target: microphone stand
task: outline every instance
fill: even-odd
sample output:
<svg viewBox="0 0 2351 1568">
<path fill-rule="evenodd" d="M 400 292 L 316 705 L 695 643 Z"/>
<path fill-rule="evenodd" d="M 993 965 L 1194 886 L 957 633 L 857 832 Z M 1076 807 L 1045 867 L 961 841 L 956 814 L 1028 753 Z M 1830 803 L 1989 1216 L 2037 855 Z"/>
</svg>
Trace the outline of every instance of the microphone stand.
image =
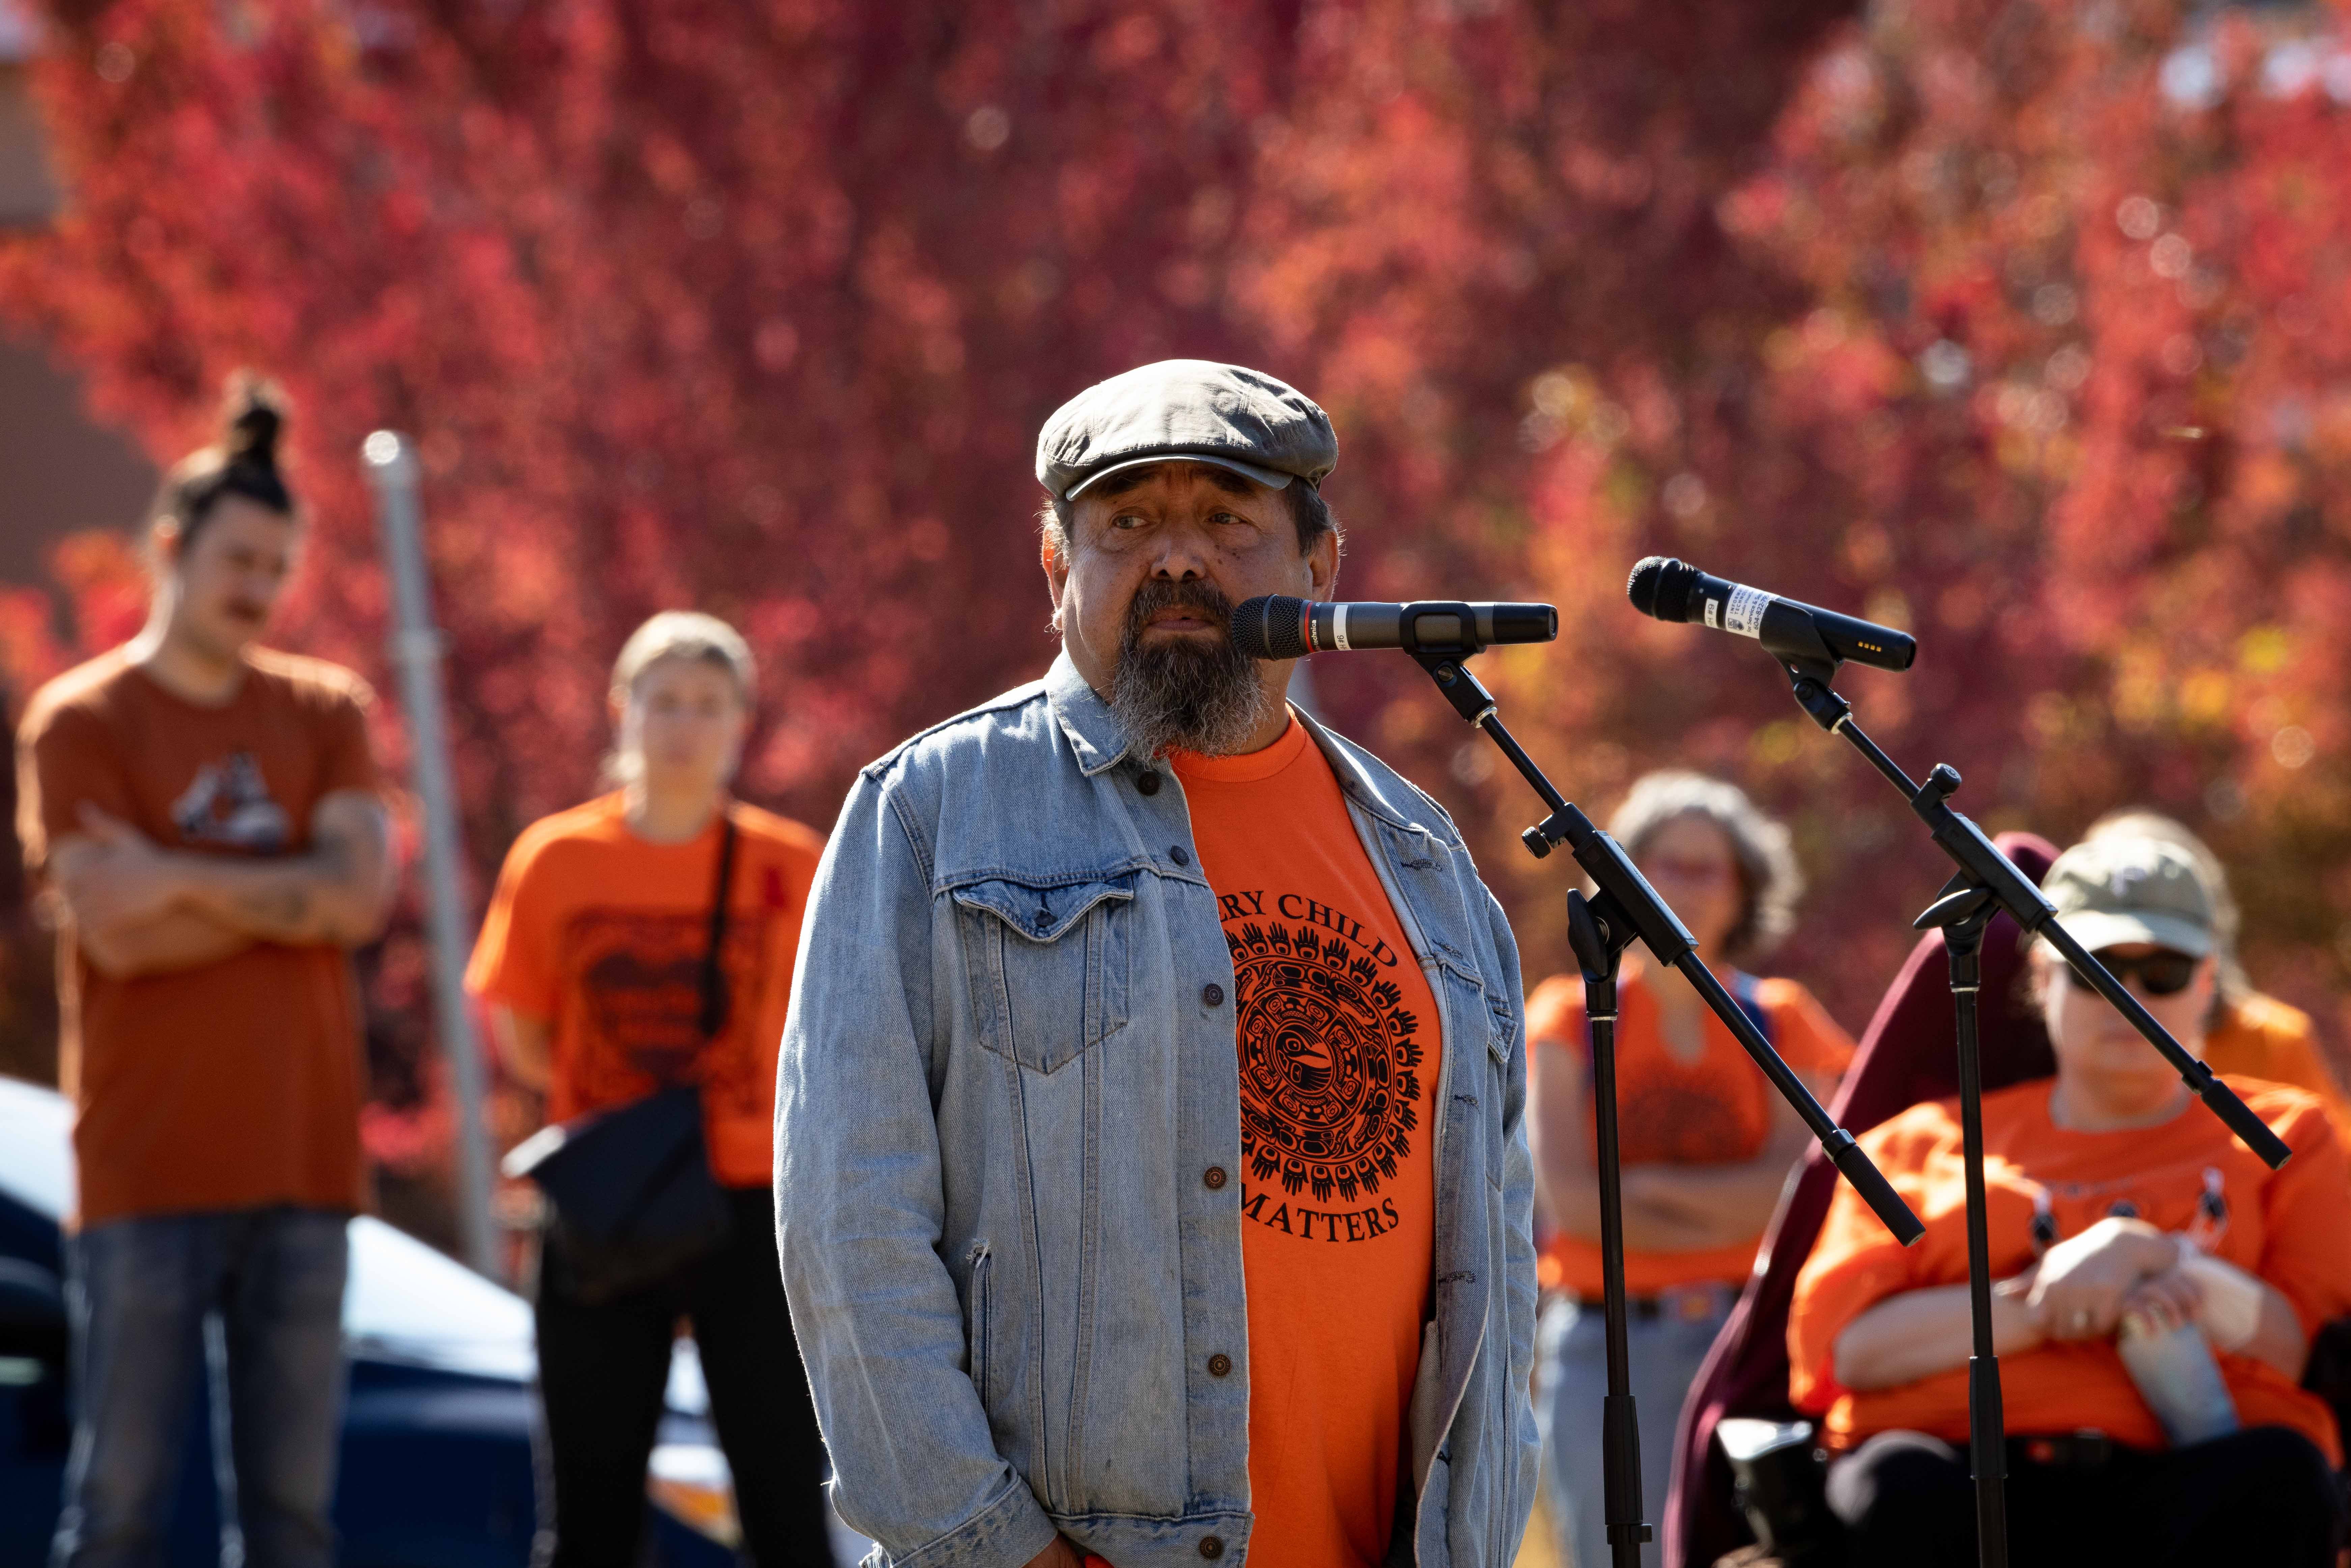
<svg viewBox="0 0 2351 1568">
<path fill-rule="evenodd" d="M 1695 940 L 1617 842 L 1562 797 L 1500 722 L 1496 701 L 1462 663 L 1483 649 L 1468 605 L 1434 601 L 1405 607 L 1402 647 L 1426 671 L 1455 710 L 1487 735 L 1551 810 L 1545 820 L 1520 835 L 1530 852 L 1541 859 L 1563 842 L 1596 886 L 1595 897 L 1569 894 L 1570 938 L 1586 981 L 1586 1017 L 1592 1037 L 1608 1388 L 1604 1403 L 1604 1515 L 1614 1568 L 1640 1568 L 1641 1543 L 1652 1538 L 1642 1499 L 1636 1402 L 1630 1390 L 1614 1060 L 1615 981 L 1619 955 L 1637 937 L 1665 967 L 1679 970 L 1810 1129 L 1832 1161 L 1903 1246 L 1923 1235 L 1923 1226 L 1848 1133 L 1834 1123 L 1697 954 Z M 1418 637 L 1424 616 L 1431 625 L 1452 625 L 1456 636 L 1443 642 Z"/>
<path fill-rule="evenodd" d="M 1799 705 L 1822 728 L 1843 736 L 1904 795 L 1958 869 L 1913 928 L 1944 930 L 1957 1030 L 1972 1349 L 1970 1364 L 1970 1460 L 1975 1484 L 1980 1568 L 2006 1568 L 2005 1454 L 2001 1387 L 1993 1335 L 1981 1110 L 1980 1038 L 1980 947 L 1986 927 L 1996 909 L 2005 909 L 2027 936 L 2036 935 L 2058 949 L 2076 974 L 2113 1004 L 2176 1070 L 2201 1101 L 2273 1170 L 2283 1164 L 2292 1151 L 2203 1063 L 2183 1049 L 2102 964 L 2054 922 L 2055 910 L 2034 883 L 1976 825 L 1948 804 L 1961 778 L 1949 765 L 1938 764 L 1923 785 L 1916 783 L 1853 720 L 1851 705 L 1830 687 L 1841 662 L 1822 643 L 1812 657 L 1778 657 Z"/>
</svg>

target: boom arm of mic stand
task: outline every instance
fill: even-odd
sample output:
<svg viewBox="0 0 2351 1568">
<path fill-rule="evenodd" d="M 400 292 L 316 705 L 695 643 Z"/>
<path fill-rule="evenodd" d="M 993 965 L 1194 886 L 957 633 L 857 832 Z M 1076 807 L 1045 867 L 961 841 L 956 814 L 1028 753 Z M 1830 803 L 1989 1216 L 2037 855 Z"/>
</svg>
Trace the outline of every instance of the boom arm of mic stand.
<svg viewBox="0 0 2351 1568">
<path fill-rule="evenodd" d="M 1937 843 L 1959 869 L 1945 894 L 1953 896 L 1970 887 L 1986 890 L 2027 934 L 2046 940 L 2065 957 L 2074 972 L 2111 1003 L 2175 1070 L 2206 1106 L 2273 1169 L 2283 1166 L 2293 1151 L 2203 1062 L 2188 1051 L 2104 966 L 2055 922 L 2055 910 L 2034 883 L 1969 819 L 1948 804 L 1962 779 L 1948 764 L 1938 764 L 1924 785 L 1917 784 L 1853 721 L 1851 705 L 1831 688 L 1837 664 L 1825 659 L 1782 661 L 1800 706 L 1824 729 L 1844 735 L 1882 775 L 1904 793 Z"/>
<path fill-rule="evenodd" d="M 1485 732 L 1552 810 L 1550 817 L 1520 836 L 1531 853 L 1541 859 L 1562 842 L 1658 960 L 1682 973 L 1811 1131 L 1833 1163 L 1902 1245 L 1908 1246 L 1923 1235 L 1923 1225 L 1849 1134 L 1835 1123 L 1698 956 L 1694 938 L 1617 843 L 1562 796 L 1499 719 L 1495 700 L 1462 664 L 1478 647 L 1417 648 L 1410 651 L 1459 715 Z"/>
</svg>

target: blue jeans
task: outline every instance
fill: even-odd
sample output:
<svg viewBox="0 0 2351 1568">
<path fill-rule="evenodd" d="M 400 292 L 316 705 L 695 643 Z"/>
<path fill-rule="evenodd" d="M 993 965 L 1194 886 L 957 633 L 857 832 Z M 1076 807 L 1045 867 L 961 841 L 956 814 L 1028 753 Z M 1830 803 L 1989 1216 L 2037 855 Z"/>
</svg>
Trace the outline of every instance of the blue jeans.
<svg viewBox="0 0 2351 1568">
<path fill-rule="evenodd" d="M 1543 1438 L 1544 1473 L 1563 1561 L 1576 1568 L 1607 1568 L 1612 1562 L 1605 1530 L 1602 1434 L 1603 1401 L 1607 1390 L 1604 1319 L 1599 1302 L 1560 1300 L 1545 1312 L 1539 1329 L 1536 1407 Z M 1656 1533 L 1641 1552 L 1645 1566 L 1660 1562 L 1663 1519 L 1679 1410 L 1738 1294 L 1727 1285 L 1699 1285 L 1669 1291 L 1656 1298 L 1656 1312 L 1634 1313 L 1626 1325 L 1630 1385 L 1637 1408 L 1644 1516 Z"/>
<path fill-rule="evenodd" d="M 209 1374 L 225 1563 L 257 1568 L 331 1568 L 336 1544 L 329 1519 L 342 1394 L 341 1305 L 348 1265 L 347 1215 L 284 1207 L 127 1218 L 89 1227 L 68 1239 L 68 1300 L 78 1414 L 52 1568 L 141 1568 L 162 1561 L 199 1370 Z"/>
</svg>

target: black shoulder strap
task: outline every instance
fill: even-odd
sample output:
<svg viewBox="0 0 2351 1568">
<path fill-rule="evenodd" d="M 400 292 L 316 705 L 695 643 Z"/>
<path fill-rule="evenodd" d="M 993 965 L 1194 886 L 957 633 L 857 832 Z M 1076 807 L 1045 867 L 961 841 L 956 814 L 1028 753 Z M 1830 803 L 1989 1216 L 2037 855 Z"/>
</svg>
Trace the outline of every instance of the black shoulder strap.
<svg viewBox="0 0 2351 1568">
<path fill-rule="evenodd" d="M 723 964 L 723 954 L 728 925 L 730 898 L 738 834 L 731 806 L 725 810 L 706 946 L 700 971 L 698 1029 L 705 1040 L 714 1039 L 725 1027 L 731 1006 Z"/>
<path fill-rule="evenodd" d="M 1760 984 L 1756 977 L 1742 971 L 1734 971 L 1733 998 L 1768 1043 L 1777 1049 L 1776 1028 L 1772 1015 L 1762 1001 Z"/>
</svg>

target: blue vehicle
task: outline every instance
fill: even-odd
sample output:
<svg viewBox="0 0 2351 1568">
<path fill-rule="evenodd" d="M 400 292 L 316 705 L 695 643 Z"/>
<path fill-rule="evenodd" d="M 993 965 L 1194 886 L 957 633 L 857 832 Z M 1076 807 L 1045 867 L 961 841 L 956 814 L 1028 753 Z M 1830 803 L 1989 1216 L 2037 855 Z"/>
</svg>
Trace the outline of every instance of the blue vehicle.
<svg viewBox="0 0 2351 1568">
<path fill-rule="evenodd" d="M 344 1317 L 350 1378 L 335 1514 L 344 1568 L 527 1568 L 536 1522 L 532 1460 L 534 1330 L 528 1303 L 423 1243 L 370 1217 L 353 1219 Z M 49 1090 L 0 1077 L 0 1565 L 43 1563 L 57 1513 L 70 1428 L 59 1222 L 73 1193 L 69 1103 Z M 728 1568 L 737 1537 L 731 1479 L 707 1417 L 707 1394 L 692 1342 L 681 1340 L 672 1370 L 667 1406 L 648 1481 L 647 1568 Z M 165 1557 L 170 1568 L 216 1568 L 221 1552 L 208 1396 L 193 1407 L 178 1504 Z M 835 1523 L 834 1555 L 841 1563 L 855 1563 L 867 1544 Z"/>
</svg>

